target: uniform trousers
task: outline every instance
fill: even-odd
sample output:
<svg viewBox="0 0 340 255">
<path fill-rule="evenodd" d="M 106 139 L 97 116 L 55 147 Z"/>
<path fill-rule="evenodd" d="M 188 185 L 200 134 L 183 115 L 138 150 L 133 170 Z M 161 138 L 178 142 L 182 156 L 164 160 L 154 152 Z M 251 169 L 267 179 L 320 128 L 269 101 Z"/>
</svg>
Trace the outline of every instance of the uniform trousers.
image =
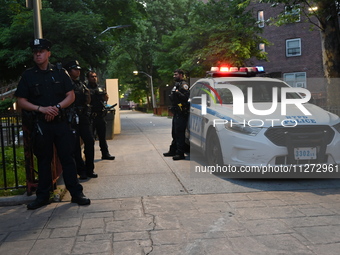
<svg viewBox="0 0 340 255">
<path fill-rule="evenodd" d="M 44 200 L 49 199 L 53 185 L 52 181 L 51 164 L 54 153 L 54 145 L 61 164 L 63 172 L 63 178 L 66 186 L 72 197 L 78 197 L 82 195 L 83 188 L 77 177 L 76 166 L 75 161 L 73 156 L 74 150 L 75 132 L 70 127 L 66 120 L 64 121 L 57 121 L 47 122 L 43 120 L 38 121 L 39 128 L 35 132 L 33 152 L 37 158 L 38 168 L 38 187 L 36 193 L 38 199 L 42 199 Z"/>
<path fill-rule="evenodd" d="M 171 143 L 169 151 L 176 154 L 177 155 L 183 155 L 186 150 L 185 137 L 185 133 L 187 125 L 189 115 L 175 112 L 172 121 L 172 143 Z"/>
<path fill-rule="evenodd" d="M 77 168 L 78 174 L 90 174 L 94 172 L 94 154 L 95 156 L 94 145 L 95 143 L 91 127 L 91 123 L 89 117 L 86 115 L 79 115 L 79 124 L 76 124 L 74 127 L 76 131 L 75 152 L 75 157 Z M 85 164 L 82 157 L 82 153 L 81 149 L 80 138 L 81 138 L 84 144 Z"/>
<path fill-rule="evenodd" d="M 106 123 L 107 125 L 105 118 L 102 113 L 98 113 L 94 118 L 92 123 L 93 133 L 94 135 L 96 132 L 97 137 L 98 137 L 100 149 L 103 157 L 109 154 L 108 145 L 107 146 L 106 135 Z"/>
</svg>

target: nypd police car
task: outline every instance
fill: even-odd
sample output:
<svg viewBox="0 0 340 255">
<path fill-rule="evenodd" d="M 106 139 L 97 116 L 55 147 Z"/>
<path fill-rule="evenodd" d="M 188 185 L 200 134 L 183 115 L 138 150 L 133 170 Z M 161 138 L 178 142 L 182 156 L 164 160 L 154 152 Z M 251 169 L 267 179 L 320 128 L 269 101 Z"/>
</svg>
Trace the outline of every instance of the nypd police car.
<svg viewBox="0 0 340 255">
<path fill-rule="evenodd" d="M 188 126 L 190 137 L 190 145 L 197 148 L 204 153 L 209 164 L 231 165 L 236 166 L 306 164 L 322 163 L 329 164 L 340 164 L 340 120 L 338 116 L 324 110 L 316 105 L 309 103 L 310 93 L 305 89 L 291 87 L 283 81 L 266 77 L 256 77 L 256 74 L 263 72 L 260 66 L 249 68 L 214 68 L 207 73 L 207 77 L 200 79 L 190 87 L 190 114 Z"/>
</svg>

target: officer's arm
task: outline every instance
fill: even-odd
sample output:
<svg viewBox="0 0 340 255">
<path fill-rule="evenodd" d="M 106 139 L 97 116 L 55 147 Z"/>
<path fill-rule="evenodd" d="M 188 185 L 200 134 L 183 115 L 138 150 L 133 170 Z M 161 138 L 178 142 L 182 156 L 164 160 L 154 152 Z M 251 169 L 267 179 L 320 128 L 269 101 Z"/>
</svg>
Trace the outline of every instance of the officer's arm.
<svg viewBox="0 0 340 255">
<path fill-rule="evenodd" d="M 104 96 L 104 101 L 106 101 L 107 102 L 109 98 L 108 94 L 106 92 Z"/>
<path fill-rule="evenodd" d="M 30 102 L 25 98 L 19 97 L 17 97 L 17 103 L 19 107 L 25 110 L 30 111 L 39 111 L 41 107 L 42 106 L 36 105 L 35 105 Z"/>
<path fill-rule="evenodd" d="M 74 90 L 73 90 L 66 92 L 66 96 L 63 101 L 59 102 L 60 108 L 66 108 L 72 104 L 75 100 L 75 95 Z"/>
<path fill-rule="evenodd" d="M 57 107 L 51 106 L 45 107 L 38 105 L 33 104 L 26 99 L 27 98 L 18 97 L 17 100 L 18 105 L 23 109 L 29 111 L 33 111 L 40 112 L 44 114 L 47 121 L 53 120 L 53 118 L 59 114 L 59 110 L 55 108 Z"/>
<path fill-rule="evenodd" d="M 67 107 L 71 105 L 75 100 L 75 95 L 74 90 L 72 90 L 68 92 L 67 91 L 65 99 L 60 102 L 55 106 L 47 107 L 48 108 L 43 108 L 43 110 L 50 110 L 51 107 L 53 110 L 53 112 L 50 111 L 46 112 L 42 112 L 45 113 L 45 119 L 48 121 L 52 121 L 56 115 L 57 116 L 59 114 L 59 110 Z"/>
<path fill-rule="evenodd" d="M 177 96 L 181 102 L 185 102 L 189 99 L 190 93 L 188 90 L 182 89 L 182 91 L 178 90 L 176 90 L 176 94 Z"/>
</svg>

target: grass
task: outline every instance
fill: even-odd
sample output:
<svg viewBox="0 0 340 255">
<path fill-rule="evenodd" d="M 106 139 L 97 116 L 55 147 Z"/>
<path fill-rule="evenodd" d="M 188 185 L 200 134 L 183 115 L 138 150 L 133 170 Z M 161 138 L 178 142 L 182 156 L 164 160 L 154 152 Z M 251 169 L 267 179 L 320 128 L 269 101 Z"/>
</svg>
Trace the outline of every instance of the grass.
<svg viewBox="0 0 340 255">
<path fill-rule="evenodd" d="M 25 186 L 26 184 L 25 158 L 24 154 L 24 150 L 23 146 L 17 147 L 15 148 L 16 156 L 16 161 L 15 163 L 13 148 L 8 146 L 4 148 L 4 155 L 5 155 L 4 159 L 1 152 L 0 159 L 0 188 L 2 188 L 0 191 L 0 196 L 8 196 L 24 194 L 26 190 L 25 188 L 13 189 L 8 189 L 4 190 L 5 187 L 4 172 L 3 166 L 5 166 L 6 176 L 6 181 L 7 187 L 15 187 L 16 183 L 15 178 L 15 165 L 17 166 L 17 170 L 18 182 L 19 186 Z"/>
</svg>

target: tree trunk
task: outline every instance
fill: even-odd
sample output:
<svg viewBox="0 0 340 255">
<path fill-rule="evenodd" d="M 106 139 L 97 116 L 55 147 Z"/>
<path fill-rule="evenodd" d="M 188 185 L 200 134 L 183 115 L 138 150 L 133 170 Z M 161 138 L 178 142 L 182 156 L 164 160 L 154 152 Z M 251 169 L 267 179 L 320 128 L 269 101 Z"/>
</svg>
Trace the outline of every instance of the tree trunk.
<svg viewBox="0 0 340 255">
<path fill-rule="evenodd" d="M 320 1 L 318 6 L 320 15 L 319 18 L 321 28 L 323 61 L 325 76 L 328 82 L 327 89 L 327 100 L 329 106 L 340 106 L 340 35 L 338 15 L 338 11 L 335 4 L 335 0 L 324 0 Z"/>
</svg>

